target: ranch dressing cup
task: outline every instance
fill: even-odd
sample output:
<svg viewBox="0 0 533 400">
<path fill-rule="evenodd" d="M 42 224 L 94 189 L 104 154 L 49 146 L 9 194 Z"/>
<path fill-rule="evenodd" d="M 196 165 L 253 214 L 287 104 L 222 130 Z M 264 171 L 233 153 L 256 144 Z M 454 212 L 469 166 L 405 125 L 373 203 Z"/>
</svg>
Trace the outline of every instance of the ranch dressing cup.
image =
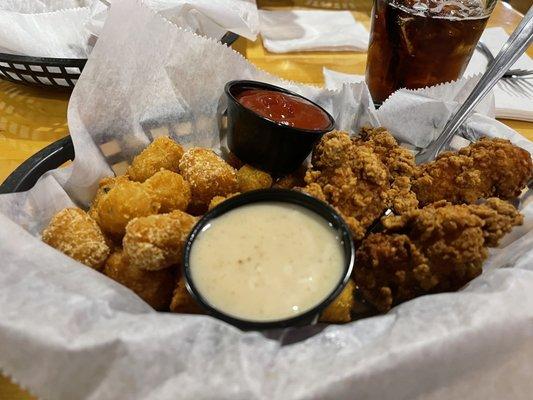
<svg viewBox="0 0 533 400">
<path fill-rule="evenodd" d="M 206 214 L 193 229 L 186 243 L 183 260 L 184 272 L 188 289 L 195 298 L 211 315 L 244 329 L 267 329 L 315 323 L 321 311 L 339 295 L 350 277 L 354 262 L 354 246 L 348 228 L 340 216 L 328 205 L 310 196 L 296 191 L 279 189 L 266 189 L 246 193 L 227 200 Z"/>
</svg>

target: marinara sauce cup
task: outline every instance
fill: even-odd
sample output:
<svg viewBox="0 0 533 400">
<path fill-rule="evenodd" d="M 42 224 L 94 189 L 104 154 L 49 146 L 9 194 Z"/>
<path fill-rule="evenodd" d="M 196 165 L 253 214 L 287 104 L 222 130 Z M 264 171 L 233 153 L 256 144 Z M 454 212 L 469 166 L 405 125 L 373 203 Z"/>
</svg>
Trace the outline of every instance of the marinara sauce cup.
<svg viewBox="0 0 533 400">
<path fill-rule="evenodd" d="M 335 122 L 332 116 L 317 104 L 300 95 L 280 87 L 261 82 L 245 80 L 229 81 L 224 90 L 228 99 L 227 118 L 227 141 L 229 149 L 241 160 L 260 169 L 270 172 L 275 175 L 282 175 L 296 170 L 309 155 L 315 143 L 326 133 L 334 129 Z M 317 113 L 324 113 L 329 123 L 320 129 L 307 129 L 286 125 L 268 118 L 244 106 L 239 100 L 239 95 L 250 90 L 262 90 L 278 92 L 300 100 L 316 108 Z"/>
</svg>

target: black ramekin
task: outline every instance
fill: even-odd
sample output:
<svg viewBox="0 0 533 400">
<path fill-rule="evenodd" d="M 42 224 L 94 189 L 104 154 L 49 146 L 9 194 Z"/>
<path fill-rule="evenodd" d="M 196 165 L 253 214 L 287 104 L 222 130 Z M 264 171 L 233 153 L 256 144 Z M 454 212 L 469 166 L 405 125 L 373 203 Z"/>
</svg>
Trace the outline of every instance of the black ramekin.
<svg viewBox="0 0 533 400">
<path fill-rule="evenodd" d="M 292 326 L 300 326 L 315 323 L 319 315 L 341 292 L 350 278 L 354 264 L 355 250 L 349 229 L 342 218 L 329 205 L 301 192 L 284 189 L 264 189 L 248 192 L 228 199 L 204 215 L 194 227 L 186 242 L 183 257 L 183 268 L 187 289 L 196 301 L 211 315 L 226 322 L 245 330 L 258 330 L 280 328 Z M 193 244 L 204 228 L 210 221 L 227 212 L 238 207 L 259 202 L 284 202 L 298 205 L 307 208 L 327 220 L 337 232 L 342 242 L 345 258 L 344 271 L 335 289 L 318 305 L 302 314 L 286 319 L 265 322 L 240 319 L 227 314 L 208 303 L 197 289 L 192 278 L 191 267 L 189 260 Z"/>
<path fill-rule="evenodd" d="M 258 168 L 279 175 L 288 173 L 297 169 L 310 153 L 315 143 L 326 133 L 334 129 L 335 122 L 332 116 L 320 106 L 306 98 L 298 94 L 276 86 L 261 82 L 241 80 L 227 82 L 224 91 L 228 99 L 227 118 L 227 140 L 229 149 L 241 160 Z M 312 130 L 290 127 L 270 120 L 241 105 L 236 97 L 242 92 L 250 89 L 259 89 L 276 91 L 292 95 L 308 101 L 326 113 L 330 120 L 330 124 L 326 129 L 318 130 Z"/>
</svg>

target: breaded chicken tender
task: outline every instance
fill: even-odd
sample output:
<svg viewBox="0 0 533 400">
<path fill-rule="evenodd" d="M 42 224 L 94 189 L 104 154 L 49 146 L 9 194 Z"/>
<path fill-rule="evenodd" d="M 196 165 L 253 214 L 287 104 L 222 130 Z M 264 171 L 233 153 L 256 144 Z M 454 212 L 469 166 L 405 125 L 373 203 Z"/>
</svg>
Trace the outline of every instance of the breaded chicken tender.
<svg viewBox="0 0 533 400">
<path fill-rule="evenodd" d="M 128 222 L 137 217 L 141 217 L 156 214 L 160 208 L 160 203 L 157 202 L 149 189 L 139 182 L 125 181 L 115 182 L 114 186 L 104 195 L 99 199 L 96 209 L 98 217 L 98 222 L 103 231 L 117 238 L 124 236 L 126 226 Z"/>
<path fill-rule="evenodd" d="M 188 291 L 185 284 L 185 279 L 182 275 L 177 282 L 174 290 L 170 307 L 170 311 L 177 313 L 199 314 L 203 314 L 205 313 L 203 309 L 193 298 Z"/>
<path fill-rule="evenodd" d="M 153 215 L 134 219 L 126 226 L 126 233 L 123 240 L 123 250 L 129 261 L 132 267 L 150 271 L 164 269 L 176 264 L 180 263 L 185 241 L 192 228 L 196 222 L 196 218 L 180 211 L 175 211 L 168 214 Z"/>
<path fill-rule="evenodd" d="M 533 169 L 531 157 L 528 151 L 514 145 L 510 141 L 503 139 L 495 139 L 484 138 L 456 152 L 445 152 L 439 155 L 435 161 L 420 165 L 416 179 L 412 183 L 413 188 L 422 206 L 441 200 L 446 200 L 455 204 L 464 203 L 475 203 L 479 198 L 496 197 L 507 200 L 518 196 L 522 190 L 533 176 Z"/>
<path fill-rule="evenodd" d="M 305 178 L 307 185 L 302 190 L 311 195 L 327 202 L 337 209 L 341 214 L 350 228 L 355 239 L 359 240 L 363 238 L 367 229 L 382 213 L 388 206 L 388 192 L 390 188 L 389 174 L 388 170 L 370 145 L 354 145 L 347 132 L 333 131 L 323 136 L 317 145 L 312 155 L 313 168 L 307 171 Z"/>
<path fill-rule="evenodd" d="M 133 181 L 143 182 L 150 177 L 162 169 L 178 172 L 179 168 L 179 162 L 184 152 L 183 147 L 168 137 L 158 137 L 144 150 L 134 158 L 127 171 L 127 173 Z"/>
<path fill-rule="evenodd" d="M 351 314 L 355 304 L 355 298 L 354 294 L 355 290 L 355 285 L 354 281 L 350 279 L 345 287 L 338 297 L 323 311 L 319 319 L 320 322 L 339 323 L 351 322 Z"/>
<path fill-rule="evenodd" d="M 255 168 L 250 165 L 246 164 L 238 170 L 237 175 L 238 184 L 239 190 L 242 193 L 254 190 L 261 189 L 270 188 L 273 182 L 272 177 L 268 173 L 261 170 Z"/>
<path fill-rule="evenodd" d="M 99 270 L 102 268 L 110 252 L 104 236 L 96 222 L 88 216 L 86 212 L 78 208 L 66 208 L 56 214 L 42 233 L 42 240 L 49 245 L 62 252 L 72 258 L 94 269 Z"/>
<path fill-rule="evenodd" d="M 208 208 L 208 212 L 226 200 L 240 194 L 238 191 L 237 193 L 233 193 L 226 196 L 215 196 L 211 201 L 209 204 Z"/>
<path fill-rule="evenodd" d="M 356 254 L 355 279 L 364 298 L 380 311 L 386 311 L 396 304 L 424 294 L 457 290 L 482 273 L 482 262 L 487 258 L 487 246 L 496 245 L 501 237 L 514 226 L 522 223 L 522 218 L 513 206 L 498 199 L 490 199 L 485 205 L 452 205 L 444 201 L 402 215 L 383 218 L 384 232 L 370 235 L 364 239 Z"/>
<path fill-rule="evenodd" d="M 104 273 L 110 278 L 132 290 L 134 292 L 153 308 L 159 311 L 167 311 L 169 307 L 174 287 L 176 268 L 169 268 L 159 271 L 148 271 L 132 267 L 121 250 L 113 253 L 108 259 L 105 265 Z"/>
<path fill-rule="evenodd" d="M 187 208 L 191 200 L 191 192 L 189 184 L 180 174 L 166 170 L 160 170 L 144 182 L 144 185 L 149 188 L 156 202 L 160 203 L 161 205 L 159 212 L 166 213 L 177 210 L 185 211 Z"/>
<path fill-rule="evenodd" d="M 203 148 L 191 148 L 184 153 L 179 165 L 181 174 L 189 183 L 191 187 L 192 199 L 190 209 L 196 214 L 202 214 L 208 207 L 209 203 L 214 196 L 225 196 L 238 191 L 238 184 L 236 170 L 228 164 L 211 150 Z"/>
</svg>

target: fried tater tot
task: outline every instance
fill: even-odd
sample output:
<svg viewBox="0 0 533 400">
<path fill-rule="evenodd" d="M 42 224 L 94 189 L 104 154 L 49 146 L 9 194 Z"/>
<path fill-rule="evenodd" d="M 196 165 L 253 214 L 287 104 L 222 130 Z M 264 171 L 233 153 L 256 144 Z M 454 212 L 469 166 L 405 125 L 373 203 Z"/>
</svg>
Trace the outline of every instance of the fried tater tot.
<svg viewBox="0 0 533 400">
<path fill-rule="evenodd" d="M 273 182 L 272 178 L 268 173 L 261 170 L 255 168 L 250 165 L 246 164 L 238 170 L 237 175 L 238 184 L 240 192 L 245 192 L 259 189 L 270 188 Z"/>
<path fill-rule="evenodd" d="M 132 267 L 120 249 L 109 257 L 105 265 L 104 273 L 110 278 L 132 290 L 155 310 L 162 311 L 168 311 L 174 287 L 176 269 L 170 268 L 159 271 L 147 271 Z"/>
<path fill-rule="evenodd" d="M 147 270 L 159 270 L 167 268 L 180 262 L 185 241 L 197 219 L 192 216 L 180 211 L 175 211 L 168 214 L 153 215 L 134 219 L 126 226 L 126 233 L 123 240 L 123 247 L 124 253 L 128 258 L 132 267 Z"/>
<path fill-rule="evenodd" d="M 201 213 L 206 210 L 212 198 L 216 196 L 225 196 L 238 191 L 238 184 L 236 170 L 228 164 L 211 150 L 202 148 L 190 148 L 183 156 L 180 162 L 180 171 L 183 177 L 188 181 L 191 186 L 192 200 L 190 209 L 197 213 Z"/>
<path fill-rule="evenodd" d="M 180 174 L 166 170 L 161 170 L 149 178 L 143 184 L 150 189 L 156 201 L 161 204 L 160 212 L 165 213 L 171 212 L 175 210 L 185 211 L 187 208 L 191 200 L 191 192 L 189 183 L 183 179 L 183 178 Z"/>
<path fill-rule="evenodd" d="M 143 182 L 154 174 L 162 169 L 178 172 L 179 166 L 179 162 L 184 152 L 183 147 L 168 137 L 158 137 L 144 150 L 133 159 L 132 163 L 128 168 L 127 173 L 133 181 Z"/>
<path fill-rule="evenodd" d="M 319 319 L 320 322 L 339 323 L 351 322 L 351 314 L 355 304 L 355 299 L 354 295 L 355 289 L 355 284 L 353 280 L 349 280 L 347 284 L 340 294 L 322 313 Z"/>
<path fill-rule="evenodd" d="M 202 308 L 193 298 L 188 291 L 185 284 L 185 279 L 182 275 L 177 281 L 176 286 L 174 290 L 170 307 L 171 312 L 179 313 L 200 314 L 204 314 L 204 310 Z"/>
<path fill-rule="evenodd" d="M 160 210 L 160 205 L 154 198 L 150 190 L 145 187 L 141 183 L 129 181 L 122 181 L 114 183 L 116 184 L 99 200 L 96 208 L 98 215 L 98 222 L 103 231 L 118 239 L 124 235 L 126 226 L 128 222 L 137 217 L 141 217 L 155 214 Z"/>
<path fill-rule="evenodd" d="M 72 258 L 90 267 L 97 270 L 101 269 L 109 254 L 110 250 L 106 242 L 105 238 L 96 222 L 88 216 L 86 212 L 78 208 L 66 208 L 56 214 L 42 233 L 42 240 L 49 245 L 62 252 Z"/>
</svg>

